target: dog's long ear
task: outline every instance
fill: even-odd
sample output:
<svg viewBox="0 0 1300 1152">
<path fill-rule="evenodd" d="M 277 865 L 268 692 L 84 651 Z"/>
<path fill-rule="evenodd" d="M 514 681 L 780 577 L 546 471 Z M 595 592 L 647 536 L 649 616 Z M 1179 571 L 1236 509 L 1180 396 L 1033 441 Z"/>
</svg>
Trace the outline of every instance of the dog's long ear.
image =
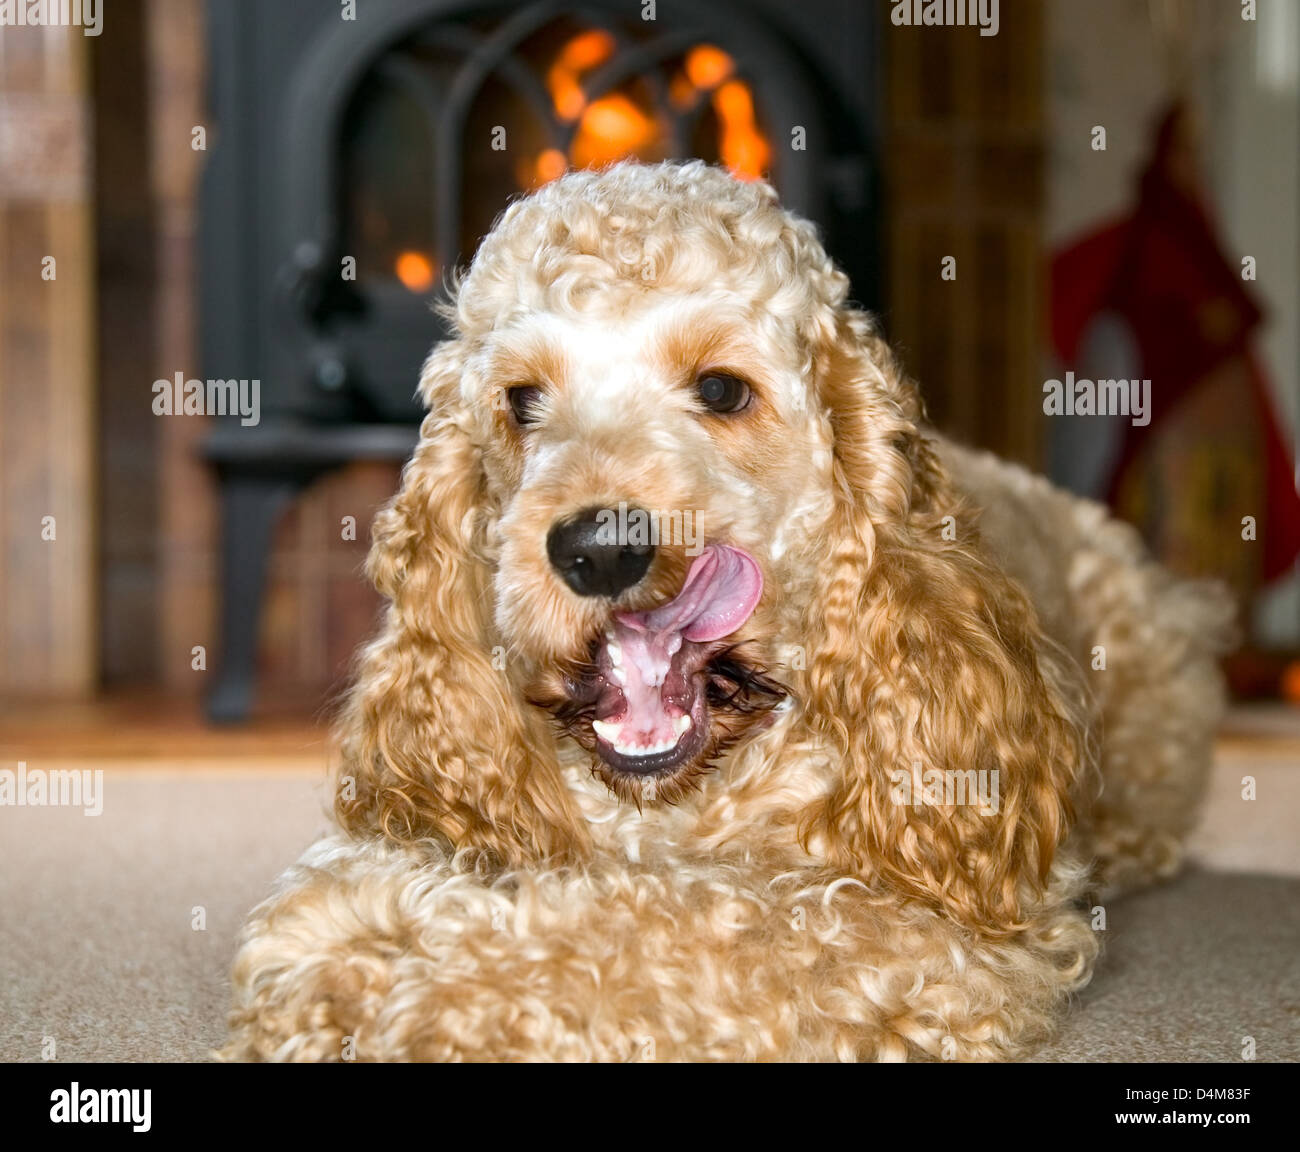
<svg viewBox="0 0 1300 1152">
<path fill-rule="evenodd" d="M 376 519 L 367 571 L 376 588 L 390 600 L 383 631 L 362 654 L 356 682 L 340 722 L 341 763 L 334 810 L 342 826 L 357 834 L 382 834 L 402 842 L 433 836 L 456 846 L 485 849 L 502 865 L 581 858 L 588 842 L 560 777 L 548 731 L 519 697 L 504 669 L 492 623 L 493 597 L 485 531 L 491 513 L 479 450 L 459 391 L 464 357 L 458 341 L 438 347 L 425 365 L 421 387 L 429 407 L 416 451 L 404 470 L 400 491 Z"/>
<path fill-rule="evenodd" d="M 829 797 L 809 814 L 803 832 L 837 868 L 874 877 L 940 907 L 962 922 L 993 934 L 1016 931 L 1028 902 L 1046 885 L 1055 850 L 1072 818 L 1068 791 L 1086 755 L 1076 701 L 1068 701 L 1059 685 L 1067 681 L 1023 591 L 984 558 L 974 514 L 958 497 L 920 428 L 921 410 L 915 387 L 898 373 L 892 355 L 861 314 L 844 312 L 820 358 L 818 386 L 834 439 L 835 501 L 823 588 L 808 621 L 808 721 L 842 756 L 843 768 Z"/>
</svg>

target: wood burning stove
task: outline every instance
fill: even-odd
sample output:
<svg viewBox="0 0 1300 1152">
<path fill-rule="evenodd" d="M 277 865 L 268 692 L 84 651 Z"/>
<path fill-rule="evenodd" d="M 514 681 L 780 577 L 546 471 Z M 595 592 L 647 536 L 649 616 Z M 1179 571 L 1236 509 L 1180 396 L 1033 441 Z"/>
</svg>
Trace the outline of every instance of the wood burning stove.
<svg viewBox="0 0 1300 1152">
<path fill-rule="evenodd" d="M 220 721 L 244 717 L 252 700 L 261 594 L 274 519 L 302 488 L 327 470 L 359 458 L 404 459 L 414 445 L 420 411 L 414 395 L 420 363 L 444 331 L 431 305 L 509 200 L 574 167 L 597 166 L 628 155 L 650 160 L 696 156 L 726 165 L 743 178 L 767 176 L 790 206 L 818 221 L 863 304 L 876 304 L 876 178 L 872 160 L 877 78 L 872 6 L 853 0 L 805 0 L 795 13 L 779 1 L 551 0 L 509 4 L 472 0 L 364 0 L 346 20 L 338 0 L 301 0 L 291 6 L 212 0 L 208 10 L 215 142 L 201 192 L 201 343 L 206 377 L 261 380 L 262 420 L 253 428 L 218 419 L 204 449 L 220 475 L 223 519 L 221 668 L 208 711 Z"/>
</svg>

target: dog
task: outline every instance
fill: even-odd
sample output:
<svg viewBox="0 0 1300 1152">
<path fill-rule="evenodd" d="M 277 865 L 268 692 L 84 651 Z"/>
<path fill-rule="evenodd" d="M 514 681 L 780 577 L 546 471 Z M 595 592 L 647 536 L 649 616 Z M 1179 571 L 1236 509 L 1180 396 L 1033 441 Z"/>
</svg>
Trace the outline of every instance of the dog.
<svg viewBox="0 0 1300 1152">
<path fill-rule="evenodd" d="M 1217 585 L 1179 580 L 1148 559 L 1134 530 L 1018 467 L 950 443 L 925 426 L 920 397 L 807 223 L 782 209 L 771 187 L 695 162 L 569 173 L 504 212 L 453 293 L 454 336 L 431 352 L 419 384 L 428 412 L 398 493 L 375 521 L 367 574 L 388 602 L 380 635 L 364 649 L 341 720 L 333 834 L 311 848 L 249 920 L 234 967 L 235 1008 L 224 1059 L 785 1060 L 1009 1059 L 1034 1051 L 1090 976 L 1100 948 L 1091 902 L 1176 871 L 1205 779 L 1224 692 L 1215 658 L 1231 643 L 1232 607 Z"/>
</svg>

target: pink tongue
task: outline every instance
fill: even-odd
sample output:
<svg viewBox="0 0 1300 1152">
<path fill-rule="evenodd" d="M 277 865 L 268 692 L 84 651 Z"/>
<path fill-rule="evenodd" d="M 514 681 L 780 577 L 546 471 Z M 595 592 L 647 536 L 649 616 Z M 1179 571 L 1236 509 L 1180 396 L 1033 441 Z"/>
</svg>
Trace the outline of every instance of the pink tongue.
<svg viewBox="0 0 1300 1152">
<path fill-rule="evenodd" d="M 618 664 L 625 710 L 617 722 L 622 739 L 636 746 L 650 746 L 676 740 L 673 719 L 683 714 L 683 708 L 674 702 L 671 715 L 666 709 L 663 688 L 673 658 L 685 640 L 702 644 L 725 637 L 742 626 L 755 609 L 762 592 L 762 575 L 756 562 L 745 551 L 725 545 L 710 545 L 694 562 L 678 595 L 671 601 L 646 612 L 615 612 L 612 639 L 619 649 Z M 677 692 L 687 686 L 676 685 Z"/>
<path fill-rule="evenodd" d="M 756 562 L 743 550 L 723 545 L 709 545 L 693 563 L 682 589 L 672 601 L 646 612 L 616 614 L 616 621 L 635 632 L 647 634 L 649 640 L 666 633 L 680 633 L 687 641 L 704 642 L 722 638 L 739 628 L 753 612 L 762 592 L 762 577 Z"/>
</svg>

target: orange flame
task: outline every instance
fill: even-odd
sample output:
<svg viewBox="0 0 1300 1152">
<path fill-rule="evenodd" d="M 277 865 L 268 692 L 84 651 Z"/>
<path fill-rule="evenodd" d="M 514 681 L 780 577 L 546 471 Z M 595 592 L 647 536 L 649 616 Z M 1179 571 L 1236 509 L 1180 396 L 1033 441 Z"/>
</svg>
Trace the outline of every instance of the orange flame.
<svg viewBox="0 0 1300 1152">
<path fill-rule="evenodd" d="M 611 34 L 603 30 L 592 30 L 580 34 L 567 43 L 561 53 L 559 62 L 563 67 L 580 72 L 588 71 L 604 63 L 612 56 L 615 49 L 615 41 Z"/>
<path fill-rule="evenodd" d="M 706 44 L 694 47 L 687 53 L 684 63 L 684 70 L 687 78 L 696 89 L 711 89 L 716 87 L 730 76 L 734 69 L 734 62 L 728 54 L 715 46 Z"/>
<path fill-rule="evenodd" d="M 521 160 L 516 169 L 520 185 L 531 190 L 558 177 L 571 165 L 583 169 L 642 154 L 656 142 L 660 127 L 652 113 L 643 110 L 628 96 L 614 92 L 589 103 L 582 85 L 583 75 L 608 61 L 617 49 L 613 36 L 601 29 L 581 33 L 564 44 L 547 72 L 546 84 L 559 119 L 578 123 L 568 158 L 557 149 L 547 149 L 531 161 Z M 771 148 L 757 126 L 751 88 L 735 76 L 734 58 L 713 44 L 698 44 L 686 52 L 681 69 L 670 80 L 669 99 L 675 107 L 685 112 L 709 92 L 720 129 L 719 153 L 723 164 L 741 179 L 752 180 L 761 177 L 771 161 Z"/>
<path fill-rule="evenodd" d="M 713 105 L 721 125 L 720 155 L 723 162 L 734 175 L 743 180 L 759 179 L 769 164 L 771 155 L 769 145 L 757 127 L 752 96 L 748 85 L 733 79 L 714 92 Z"/>
<path fill-rule="evenodd" d="M 655 123 L 627 97 L 616 93 L 593 102 L 583 113 L 572 147 L 572 155 L 575 165 L 582 168 L 596 166 L 633 155 L 653 142 L 655 135 Z"/>
<path fill-rule="evenodd" d="M 406 288 L 413 293 L 422 294 L 429 292 L 433 286 L 435 278 L 435 267 L 433 262 L 425 255 L 417 251 L 407 250 L 400 252 L 395 263 L 395 272 L 397 277 Z"/>
<path fill-rule="evenodd" d="M 558 178 L 567 170 L 568 165 L 566 155 L 559 149 L 552 148 L 543 151 L 538 157 L 536 163 L 536 178 L 539 184 L 544 184 Z"/>
<path fill-rule="evenodd" d="M 699 91 L 683 71 L 678 71 L 672 76 L 669 86 L 669 99 L 673 106 L 680 111 L 684 112 L 690 110 L 696 103 L 699 97 Z"/>
<path fill-rule="evenodd" d="M 580 34 L 565 44 L 556 60 L 548 71 L 547 84 L 557 115 L 564 121 L 576 121 L 586 106 L 586 98 L 580 83 L 580 76 L 603 63 L 611 57 L 615 49 L 614 37 L 601 29 Z"/>
</svg>

